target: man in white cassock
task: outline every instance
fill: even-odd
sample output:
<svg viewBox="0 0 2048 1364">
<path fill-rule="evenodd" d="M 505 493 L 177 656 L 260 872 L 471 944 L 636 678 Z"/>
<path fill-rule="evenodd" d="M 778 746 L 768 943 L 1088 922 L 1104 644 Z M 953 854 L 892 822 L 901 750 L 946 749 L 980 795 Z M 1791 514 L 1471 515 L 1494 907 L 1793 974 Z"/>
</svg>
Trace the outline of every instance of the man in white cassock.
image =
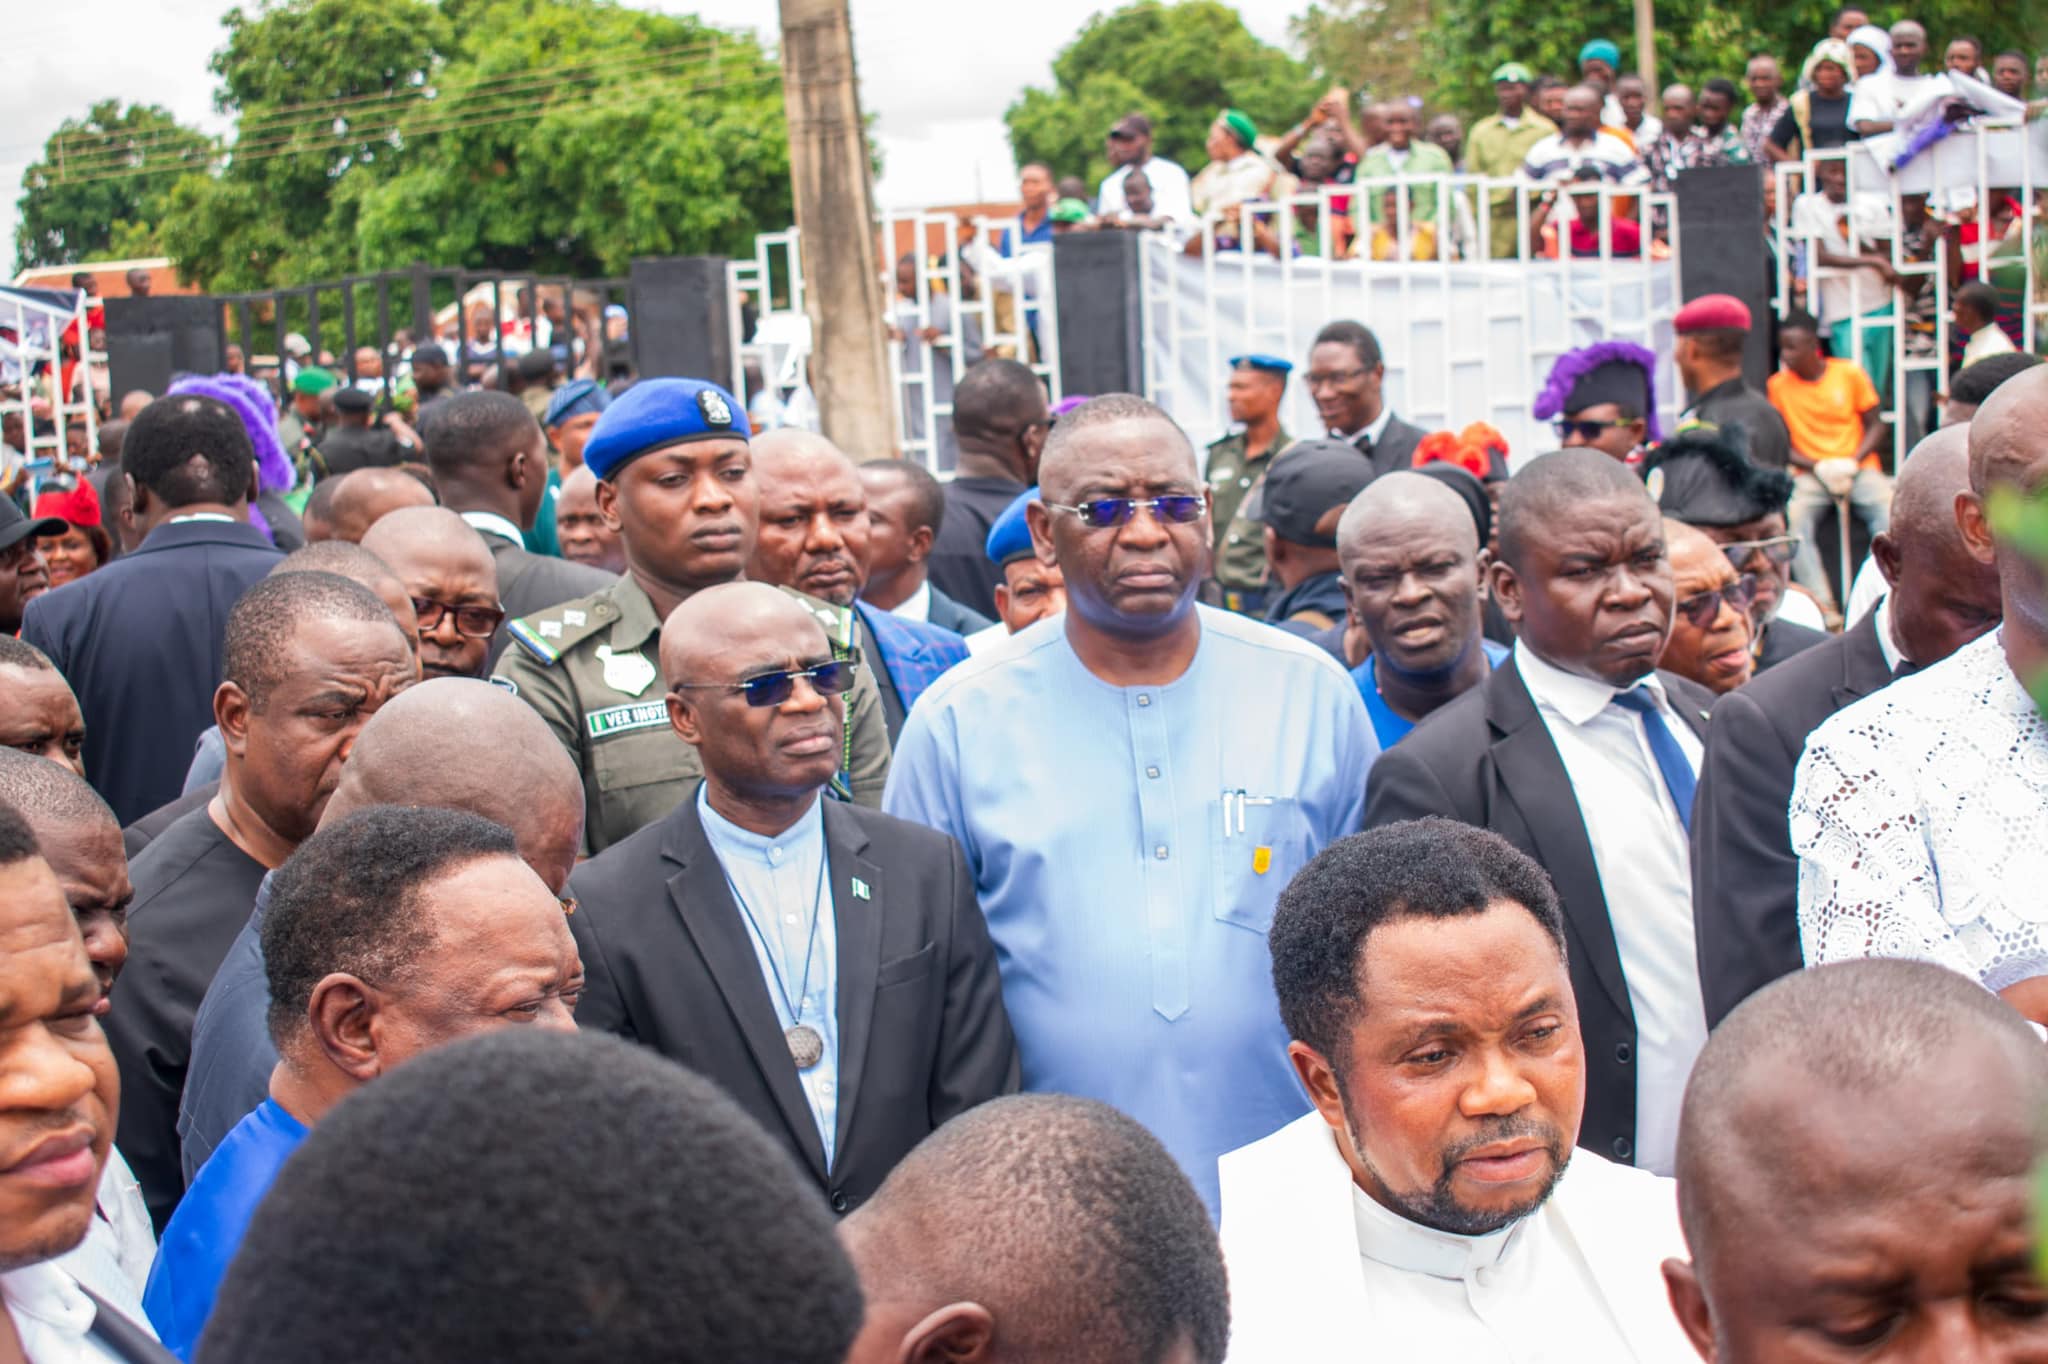
<svg viewBox="0 0 2048 1364">
<path fill-rule="evenodd" d="M 1317 1111 L 1221 1158 L 1222 1240 L 1233 1302 L 1230 1359 L 1238 1364 L 1309 1359 L 1518 1363 L 1683 1360 L 1687 1343 L 1668 1304 L 1659 1264 L 1682 1245 L 1674 1182 L 1573 1148 L 1584 1102 L 1585 1058 L 1565 956 L 1566 929 L 1556 894 L 1542 868 L 1494 834 L 1438 817 L 1394 824 L 1332 843 L 1280 896 L 1270 935 L 1275 984 L 1293 1063 Z"/>
</svg>

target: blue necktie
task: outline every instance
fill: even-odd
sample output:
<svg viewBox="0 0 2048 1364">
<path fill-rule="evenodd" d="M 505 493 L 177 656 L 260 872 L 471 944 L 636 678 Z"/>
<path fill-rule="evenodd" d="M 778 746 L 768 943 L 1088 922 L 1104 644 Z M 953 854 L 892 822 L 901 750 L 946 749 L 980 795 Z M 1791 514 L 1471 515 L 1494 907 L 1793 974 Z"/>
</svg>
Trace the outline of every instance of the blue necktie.
<svg viewBox="0 0 2048 1364">
<path fill-rule="evenodd" d="M 1641 716 L 1645 735 L 1668 792 L 1688 833 L 1696 787 L 1696 776 L 1682 749 L 1666 724 L 1653 696 L 1640 686 L 1615 694 L 1611 703 Z"/>
</svg>

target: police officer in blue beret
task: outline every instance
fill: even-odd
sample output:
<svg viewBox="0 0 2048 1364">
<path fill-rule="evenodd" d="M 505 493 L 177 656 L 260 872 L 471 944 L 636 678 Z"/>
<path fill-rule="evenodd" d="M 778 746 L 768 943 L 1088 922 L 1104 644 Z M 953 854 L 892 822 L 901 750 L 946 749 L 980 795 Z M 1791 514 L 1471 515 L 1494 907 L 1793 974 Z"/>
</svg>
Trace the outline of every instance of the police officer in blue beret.
<svg viewBox="0 0 2048 1364">
<path fill-rule="evenodd" d="M 751 427 L 738 401 L 714 383 L 684 379 L 650 379 L 639 382 L 603 411 L 583 449 L 583 461 L 597 478 L 598 513 L 621 537 L 627 573 L 604 590 L 510 622 L 511 641 L 493 677 L 534 706 L 578 761 L 586 789 L 586 849 L 594 855 L 670 812 L 702 779 L 697 751 L 673 733 L 656 658 L 660 625 L 681 601 L 708 586 L 739 580 L 751 551 L 758 514 L 750 454 Z M 839 792 L 865 805 L 878 806 L 890 757 L 876 683 L 864 667 L 847 704 Z M 825 622 L 836 650 L 851 654 L 855 627 L 852 612 L 793 592 Z"/>
<path fill-rule="evenodd" d="M 1292 364 L 1284 358 L 1263 354 L 1248 354 L 1231 358 L 1227 394 L 1230 416 L 1237 430 L 1209 445 L 1206 476 L 1212 497 L 1215 536 L 1213 576 L 1221 591 L 1221 603 L 1230 610 L 1262 616 L 1267 575 L 1262 527 L 1241 516 L 1242 505 L 1262 478 L 1271 456 L 1290 445 L 1290 438 L 1280 425 L 1279 412 Z"/>
<path fill-rule="evenodd" d="M 1028 526 L 1027 507 L 1040 500 L 1040 491 L 1035 485 L 1017 496 L 993 522 L 985 541 L 986 558 L 1002 573 L 1002 580 L 993 588 L 998 622 L 966 637 L 971 655 L 1043 619 L 1062 614 L 1066 609 L 1064 578 L 1058 565 L 1038 560 Z"/>
</svg>

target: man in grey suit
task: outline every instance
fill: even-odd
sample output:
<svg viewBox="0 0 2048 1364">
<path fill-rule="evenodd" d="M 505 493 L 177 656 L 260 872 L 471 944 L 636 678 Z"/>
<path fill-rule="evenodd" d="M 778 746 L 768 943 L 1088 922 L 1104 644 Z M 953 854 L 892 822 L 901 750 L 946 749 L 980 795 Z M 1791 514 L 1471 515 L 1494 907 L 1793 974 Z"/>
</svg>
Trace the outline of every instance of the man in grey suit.
<svg viewBox="0 0 2048 1364">
<path fill-rule="evenodd" d="M 1018 1061 L 994 954 L 963 853 L 948 835 L 825 796 L 844 744 L 840 709 L 858 663 L 837 659 L 822 628 L 798 600 L 761 583 L 737 583 L 702 590 L 673 611 L 661 633 L 660 662 L 671 726 L 698 750 L 705 781 L 671 813 L 583 864 L 571 878 L 572 925 L 587 973 L 578 1025 L 634 1039 L 713 1079 L 787 1148 L 842 1215 L 860 1204 L 919 1141 L 953 1115 L 1018 1086 Z"/>
<path fill-rule="evenodd" d="M 1395 416 L 1384 397 L 1385 363 L 1380 344 L 1372 330 L 1354 321 L 1341 320 L 1328 323 L 1315 335 L 1304 381 L 1330 438 L 1354 446 L 1372 462 L 1375 476 L 1412 467 L 1413 455 L 1425 433 Z"/>
<path fill-rule="evenodd" d="M 532 529 L 547 491 L 548 471 L 545 436 L 524 403 L 510 394 L 481 390 L 458 393 L 436 403 L 423 418 L 422 440 L 444 506 L 458 513 L 483 536 L 495 559 L 500 603 L 511 620 L 608 588 L 616 578 L 592 567 L 525 550 L 521 533 Z M 507 639 L 502 628 L 493 641 L 488 661 L 494 664 Z"/>
</svg>

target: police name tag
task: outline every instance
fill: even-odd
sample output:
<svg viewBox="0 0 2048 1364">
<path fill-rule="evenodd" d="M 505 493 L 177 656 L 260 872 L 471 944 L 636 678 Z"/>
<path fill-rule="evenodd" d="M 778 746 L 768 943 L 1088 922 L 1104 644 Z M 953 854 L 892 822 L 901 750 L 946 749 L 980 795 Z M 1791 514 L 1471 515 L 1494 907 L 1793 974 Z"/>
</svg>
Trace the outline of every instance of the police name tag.
<svg viewBox="0 0 2048 1364">
<path fill-rule="evenodd" d="M 588 713 L 586 717 L 587 732 L 592 739 L 601 739 L 625 732 L 668 726 L 667 710 L 665 701 L 613 707 Z"/>
</svg>

